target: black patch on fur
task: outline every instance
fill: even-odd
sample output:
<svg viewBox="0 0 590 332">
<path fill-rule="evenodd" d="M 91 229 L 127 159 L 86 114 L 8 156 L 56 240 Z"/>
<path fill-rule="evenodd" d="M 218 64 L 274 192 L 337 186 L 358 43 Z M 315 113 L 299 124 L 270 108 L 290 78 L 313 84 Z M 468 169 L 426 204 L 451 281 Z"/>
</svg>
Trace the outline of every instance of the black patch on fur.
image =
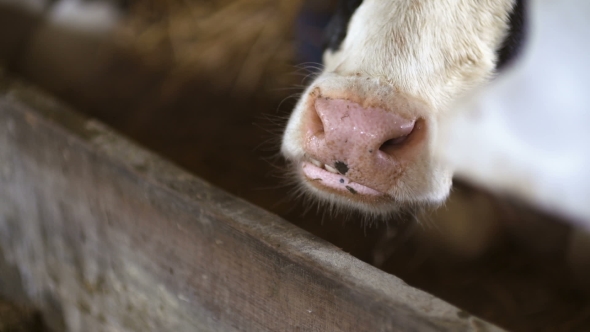
<svg viewBox="0 0 590 332">
<path fill-rule="evenodd" d="M 496 67 L 498 71 L 500 71 L 513 61 L 521 52 L 525 40 L 527 16 L 526 9 L 526 0 L 516 0 L 512 11 L 509 17 L 509 27 L 507 35 L 501 47 L 497 52 L 498 60 Z"/>
<path fill-rule="evenodd" d="M 346 163 L 345 163 L 341 161 L 337 161 L 334 166 L 340 173 L 344 175 L 348 172 L 349 168 Z"/>
<path fill-rule="evenodd" d="M 358 192 L 356 190 L 349 186 L 345 186 L 346 189 L 353 194 L 357 194 Z"/>
<path fill-rule="evenodd" d="M 332 51 L 336 51 L 340 48 L 341 42 L 345 39 L 350 19 L 356 10 L 361 4 L 363 0 L 340 0 L 337 10 L 327 26 L 324 35 L 324 50 L 328 49 Z"/>
</svg>

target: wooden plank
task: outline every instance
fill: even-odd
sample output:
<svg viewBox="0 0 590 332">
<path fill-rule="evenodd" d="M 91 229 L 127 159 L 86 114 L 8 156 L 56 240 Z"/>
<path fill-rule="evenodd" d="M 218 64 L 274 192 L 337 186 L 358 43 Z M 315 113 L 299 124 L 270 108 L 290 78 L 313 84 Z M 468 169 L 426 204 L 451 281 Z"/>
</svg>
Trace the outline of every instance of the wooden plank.
<svg viewBox="0 0 590 332">
<path fill-rule="evenodd" d="M 122 138 L 100 124 L 71 112 L 49 97 L 27 86 L 1 77 L 0 82 L 0 264 L 0 291 L 15 300 L 27 299 L 40 308 L 48 324 L 55 331 L 435 331 L 495 331 L 499 329 L 354 258 L 328 243 L 238 198 L 232 196 L 185 172 Z"/>
</svg>

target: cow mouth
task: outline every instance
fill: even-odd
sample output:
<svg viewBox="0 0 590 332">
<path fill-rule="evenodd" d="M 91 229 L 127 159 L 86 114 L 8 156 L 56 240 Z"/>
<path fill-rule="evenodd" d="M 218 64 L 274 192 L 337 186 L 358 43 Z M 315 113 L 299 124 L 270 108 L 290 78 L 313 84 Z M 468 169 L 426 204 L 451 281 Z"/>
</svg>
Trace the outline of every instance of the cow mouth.
<svg viewBox="0 0 590 332">
<path fill-rule="evenodd" d="M 338 193 L 364 197 L 372 197 L 377 198 L 386 194 L 373 189 L 359 183 L 354 182 L 340 173 L 334 168 L 328 165 L 312 159 L 308 161 L 302 161 L 301 166 L 302 173 L 308 182 L 320 189 L 337 192 Z"/>
</svg>

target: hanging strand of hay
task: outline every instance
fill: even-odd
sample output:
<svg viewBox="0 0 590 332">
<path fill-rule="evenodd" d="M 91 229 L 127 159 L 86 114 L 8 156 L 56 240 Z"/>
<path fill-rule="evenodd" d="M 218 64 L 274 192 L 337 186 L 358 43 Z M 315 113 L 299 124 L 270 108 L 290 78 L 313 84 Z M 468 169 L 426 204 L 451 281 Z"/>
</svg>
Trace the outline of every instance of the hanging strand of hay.
<svg viewBox="0 0 590 332">
<path fill-rule="evenodd" d="M 189 0 L 146 0 L 131 2 L 130 7 L 130 15 L 120 32 L 122 46 L 140 55 L 145 62 L 155 65 L 167 65 L 170 69 L 169 81 L 179 84 L 195 77 L 207 80 L 212 88 L 246 95 L 273 92 L 279 87 L 291 84 L 290 76 L 286 74 L 290 70 L 294 52 L 292 32 L 295 18 L 303 1 L 299 0 L 211 0 L 207 1 Z"/>
</svg>

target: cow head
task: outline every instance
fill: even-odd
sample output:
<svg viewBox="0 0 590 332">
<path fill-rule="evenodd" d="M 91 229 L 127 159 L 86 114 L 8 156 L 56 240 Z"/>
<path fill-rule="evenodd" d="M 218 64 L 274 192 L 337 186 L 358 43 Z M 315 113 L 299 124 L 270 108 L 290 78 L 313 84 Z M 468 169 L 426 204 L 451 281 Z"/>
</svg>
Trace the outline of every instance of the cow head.
<svg viewBox="0 0 590 332">
<path fill-rule="evenodd" d="M 328 44 L 324 54 L 324 69 L 304 92 L 289 120 L 282 142 L 282 153 L 291 163 L 304 190 L 321 200 L 356 209 L 375 215 L 386 215 L 403 207 L 437 204 L 445 200 L 451 188 L 453 170 L 434 158 L 433 143 L 439 120 L 447 114 L 452 103 L 463 93 L 489 80 L 499 65 L 505 63 L 517 47 L 522 19 L 522 4 L 513 0 L 350 0 L 341 2 L 341 7 L 328 28 Z"/>
</svg>

